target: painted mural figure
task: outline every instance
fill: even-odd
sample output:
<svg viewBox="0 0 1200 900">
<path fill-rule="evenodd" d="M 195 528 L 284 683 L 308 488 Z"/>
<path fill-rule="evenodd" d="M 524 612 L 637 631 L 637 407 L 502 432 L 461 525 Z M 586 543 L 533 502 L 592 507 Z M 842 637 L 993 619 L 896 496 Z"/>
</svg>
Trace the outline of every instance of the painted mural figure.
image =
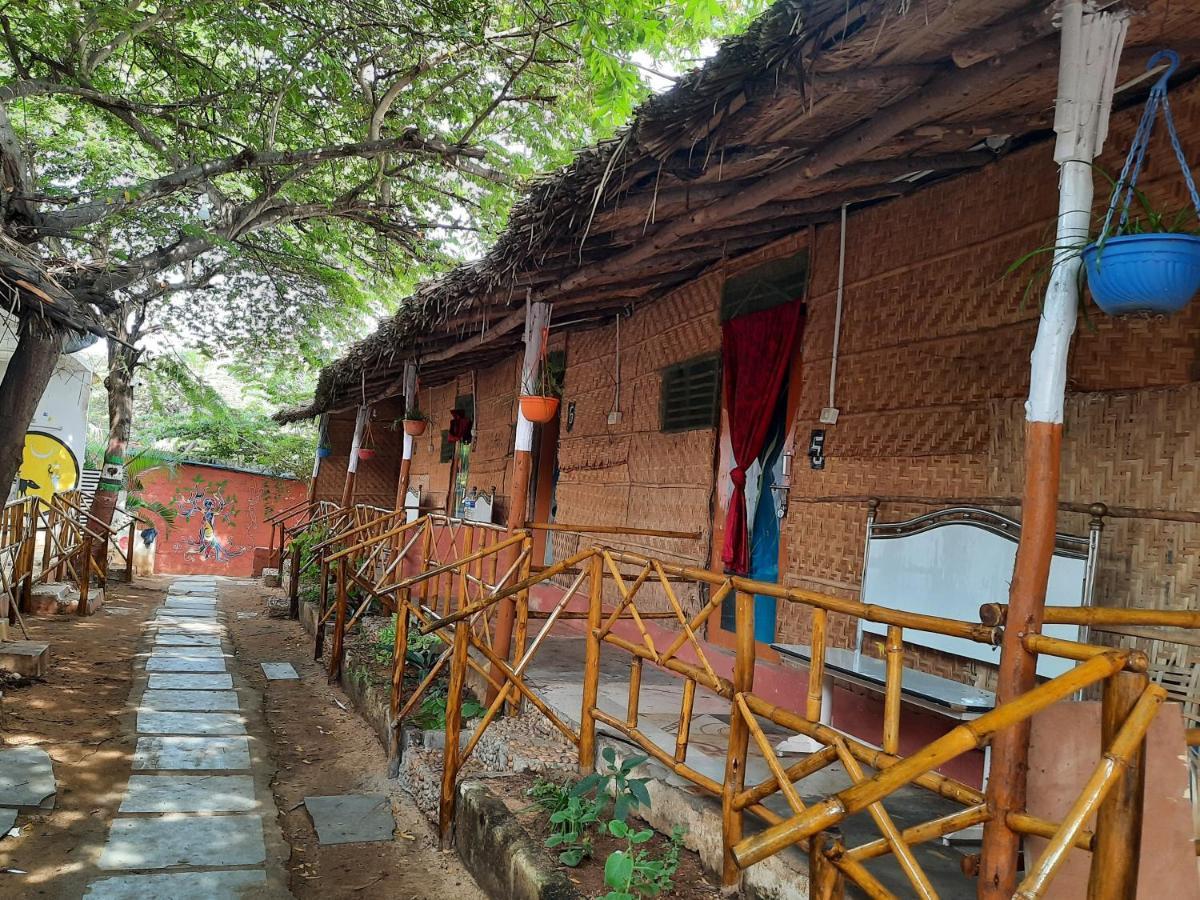
<svg viewBox="0 0 1200 900">
<path fill-rule="evenodd" d="M 189 540 L 188 555 L 198 555 L 201 559 L 224 563 L 245 553 L 246 547 L 235 548 L 226 546 L 218 534 L 217 524 L 229 502 L 218 494 L 207 496 L 201 491 L 197 491 L 192 497 L 177 502 L 179 511 L 187 522 L 191 523 L 193 515 L 199 515 L 200 522 L 196 540 Z"/>
</svg>

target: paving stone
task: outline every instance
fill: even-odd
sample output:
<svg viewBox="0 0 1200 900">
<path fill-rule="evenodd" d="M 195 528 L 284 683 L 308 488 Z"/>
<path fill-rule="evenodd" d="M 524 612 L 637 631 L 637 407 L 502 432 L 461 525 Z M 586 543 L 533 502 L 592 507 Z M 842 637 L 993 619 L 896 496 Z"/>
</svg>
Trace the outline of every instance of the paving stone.
<svg viewBox="0 0 1200 900">
<path fill-rule="evenodd" d="M 246 735 L 244 720 L 240 715 L 230 712 L 180 712 L 138 711 L 136 730 L 142 734 L 217 735 Z"/>
<path fill-rule="evenodd" d="M 0 838 L 4 837 L 15 825 L 18 813 L 17 809 L 8 809 L 0 808 Z"/>
<path fill-rule="evenodd" d="M 119 818 L 114 820 L 99 863 L 101 869 L 158 869 L 176 866 L 223 866 L 256 865 L 264 863 L 266 855 L 261 818 L 257 815 L 189 816 L 169 816 L 149 818 Z"/>
<path fill-rule="evenodd" d="M 178 618 L 168 621 L 161 621 L 153 620 L 147 625 L 156 634 L 198 634 L 225 635 L 225 626 L 219 622 L 200 619 L 188 619 Z"/>
<path fill-rule="evenodd" d="M 217 871 L 112 876 L 92 882 L 84 896 L 86 900 L 161 900 L 166 897 L 175 900 L 233 900 L 250 895 L 250 891 L 265 884 L 266 876 L 264 870 L 245 870 Z"/>
<path fill-rule="evenodd" d="M 259 617 L 259 612 L 255 611 L 238 611 L 235 616 L 239 619 L 251 619 Z"/>
<path fill-rule="evenodd" d="M 164 602 L 164 608 L 169 608 L 180 606 L 203 608 L 212 608 L 216 606 L 216 602 L 215 598 L 187 595 L 169 595 Z"/>
<path fill-rule="evenodd" d="M 142 693 L 140 708 L 150 711 L 236 711 L 240 709 L 237 694 L 233 691 L 193 690 L 148 690 Z"/>
<path fill-rule="evenodd" d="M 0 750 L 0 805 L 7 807 L 36 806 L 55 794 L 56 788 L 51 759 L 45 750 L 37 747 L 20 746 Z"/>
<path fill-rule="evenodd" d="M 187 632 L 181 633 L 170 632 L 160 629 L 155 636 L 155 646 L 219 646 L 221 642 L 221 636 L 216 634 L 199 634 Z"/>
<path fill-rule="evenodd" d="M 226 665 L 224 659 L 214 659 L 190 657 L 172 657 L 153 654 L 146 659 L 146 672 L 176 672 L 217 673 L 226 671 Z"/>
<path fill-rule="evenodd" d="M 190 658 L 222 658 L 226 655 L 220 646 L 174 646 L 170 645 L 164 646 L 156 645 L 153 649 L 153 655 L 157 657 Z"/>
<path fill-rule="evenodd" d="M 249 770 L 251 762 L 248 736 L 214 736 L 204 737 L 172 736 L 138 737 L 133 763 L 133 770 Z"/>
<path fill-rule="evenodd" d="M 156 619 L 173 618 L 215 618 L 217 614 L 216 608 L 209 608 L 201 609 L 186 607 L 162 607 L 156 612 Z"/>
<path fill-rule="evenodd" d="M 296 680 L 300 678 L 291 663 L 284 662 L 263 662 L 261 665 L 265 675 L 270 680 Z"/>
<path fill-rule="evenodd" d="M 220 674 L 200 673 L 155 673 L 149 675 L 147 686 L 148 690 L 165 690 L 169 689 L 192 690 L 231 690 L 233 686 L 232 676 L 227 673 Z"/>
<path fill-rule="evenodd" d="M 252 777 L 247 775 L 134 775 L 129 778 L 127 790 L 117 813 L 193 813 L 248 812 L 257 808 Z"/>
<path fill-rule="evenodd" d="M 346 843 L 388 841 L 392 840 L 395 824 L 390 799 L 382 794 L 363 795 L 340 795 L 305 797 L 304 802 L 313 820 L 320 844 L 324 845 Z"/>
</svg>

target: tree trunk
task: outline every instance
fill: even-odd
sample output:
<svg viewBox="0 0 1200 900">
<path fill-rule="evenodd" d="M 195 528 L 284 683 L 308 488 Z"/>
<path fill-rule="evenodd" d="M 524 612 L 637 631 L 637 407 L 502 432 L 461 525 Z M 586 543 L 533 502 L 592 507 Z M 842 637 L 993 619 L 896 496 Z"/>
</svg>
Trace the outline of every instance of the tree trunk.
<svg viewBox="0 0 1200 900">
<path fill-rule="evenodd" d="M 49 323 L 45 318 L 26 315 L 20 318 L 18 344 L 0 383 L 0 485 L 5 492 L 5 499 L 21 465 L 26 432 L 54 370 L 64 342 L 64 334 Z"/>
<path fill-rule="evenodd" d="M 107 390 L 110 431 L 104 455 L 102 474 L 91 507 L 91 515 L 107 525 L 111 525 L 119 493 L 125 486 L 124 468 L 132 422 L 134 375 L 140 353 L 110 339 L 108 345 L 109 371 L 104 383 Z M 106 547 L 97 547 L 95 553 L 100 554 L 107 552 Z"/>
</svg>

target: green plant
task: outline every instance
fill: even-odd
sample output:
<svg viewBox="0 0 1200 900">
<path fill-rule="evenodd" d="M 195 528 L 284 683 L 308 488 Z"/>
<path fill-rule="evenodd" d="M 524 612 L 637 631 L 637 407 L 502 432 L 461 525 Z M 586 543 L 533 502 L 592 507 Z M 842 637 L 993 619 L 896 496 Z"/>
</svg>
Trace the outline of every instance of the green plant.
<svg viewBox="0 0 1200 900">
<path fill-rule="evenodd" d="M 444 689 L 436 689 L 430 688 L 423 699 L 417 712 L 412 719 L 414 725 L 423 730 L 440 730 L 446 727 L 447 695 Z M 469 697 L 463 700 L 461 711 L 463 721 L 475 718 L 483 714 L 486 708 Z"/>
<path fill-rule="evenodd" d="M 592 855 L 591 829 L 598 823 L 606 801 L 603 797 L 587 798 L 577 795 L 565 786 L 539 777 L 528 793 L 539 807 L 548 812 L 551 832 L 545 843 L 547 849 L 557 849 L 559 862 L 573 868 Z"/>
<path fill-rule="evenodd" d="M 653 857 L 646 849 L 637 849 L 655 836 L 652 829 L 634 830 L 622 821 L 614 820 L 608 823 L 608 831 L 613 837 L 626 840 L 626 849 L 613 851 L 606 859 L 604 873 L 606 885 L 612 889 L 601 900 L 640 900 L 640 898 L 655 897 L 671 889 L 673 876 L 677 872 L 684 831 L 677 826 L 672 832 L 669 846 L 662 858 Z"/>
<path fill-rule="evenodd" d="M 409 632 L 406 648 L 406 664 L 414 668 L 414 675 L 418 681 L 423 680 L 433 668 L 446 649 L 447 645 L 436 633 L 421 635 L 414 630 Z M 394 629 L 392 635 L 394 642 Z"/>
<path fill-rule="evenodd" d="M 639 807 L 650 808 L 650 797 L 646 785 L 649 779 L 645 777 L 631 778 L 632 771 L 647 761 L 648 757 L 643 755 L 629 757 L 618 764 L 615 750 L 609 745 L 601 752 L 607 768 L 604 772 L 591 774 L 581 779 L 572 790 L 573 794 L 581 796 L 596 791 L 601 795 L 611 795 L 614 803 L 612 819 L 625 823 L 630 812 Z"/>
<path fill-rule="evenodd" d="M 418 406 L 412 406 L 406 408 L 401 421 L 425 421 L 429 418 Z"/>
<path fill-rule="evenodd" d="M 291 540 L 290 545 L 291 553 L 300 553 L 300 566 L 301 572 L 309 569 L 314 560 L 313 553 L 316 546 L 322 543 L 332 535 L 329 528 L 322 524 L 318 524 L 299 531 Z"/>
</svg>

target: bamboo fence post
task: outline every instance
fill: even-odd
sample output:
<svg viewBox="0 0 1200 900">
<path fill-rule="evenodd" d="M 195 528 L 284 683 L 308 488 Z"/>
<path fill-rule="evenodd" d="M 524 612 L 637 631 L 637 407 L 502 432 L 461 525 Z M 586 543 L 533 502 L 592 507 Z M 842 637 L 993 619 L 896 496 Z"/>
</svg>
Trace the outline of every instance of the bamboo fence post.
<svg viewBox="0 0 1200 900">
<path fill-rule="evenodd" d="M 811 629 L 811 651 L 807 688 L 806 718 L 814 722 L 820 722 L 822 711 L 822 693 L 827 633 L 827 610 L 815 606 L 812 610 Z"/>
<path fill-rule="evenodd" d="M 1047 888 L 1087 821 L 1102 803 L 1117 781 L 1121 779 L 1144 741 L 1145 734 L 1167 695 L 1161 686 L 1152 684 L 1147 687 L 1125 719 L 1112 743 L 1105 748 L 1102 757 L 1070 809 L 1064 817 L 1058 830 L 1035 863 L 1028 867 L 1026 877 L 1012 896 L 1021 900 L 1037 900 L 1045 896 Z M 1120 878 L 1125 862 L 1119 858 L 1101 862 L 1103 880 L 1111 876 Z"/>
<path fill-rule="evenodd" d="M 809 856 L 809 893 L 811 900 L 843 900 L 845 893 L 845 882 L 843 874 L 830 860 L 825 852 L 835 845 L 836 831 L 822 831 L 810 837 Z"/>
<path fill-rule="evenodd" d="M 742 839 L 743 813 L 736 805 L 736 797 L 744 789 L 746 756 L 748 751 L 749 729 L 744 717 L 732 709 L 725 776 L 722 792 L 723 844 L 724 853 L 722 883 L 726 889 L 736 886 L 740 878 L 740 868 L 731 848 Z M 753 629 L 753 595 L 739 590 L 736 595 L 736 653 L 733 675 L 733 694 L 748 693 L 753 689 L 755 661 L 755 649 Z"/>
<path fill-rule="evenodd" d="M 588 618 L 585 649 L 585 662 L 579 734 L 579 766 L 582 774 L 587 775 L 595 771 L 596 744 L 596 722 L 594 713 L 597 703 L 601 648 L 600 630 L 602 613 L 603 564 L 599 552 L 594 552 L 590 559 L 590 574 Z"/>
<path fill-rule="evenodd" d="M 1088 889 L 1088 900 L 1121 900 L 1136 896 L 1142 834 L 1145 779 L 1145 744 L 1143 740 L 1133 748 L 1126 766 L 1098 810 Z M 1102 705 L 1102 748 L 1109 748 L 1113 745 L 1123 725 L 1149 684 L 1148 676 L 1143 673 L 1119 672 L 1104 681 Z"/>
<path fill-rule="evenodd" d="M 439 810 L 439 839 L 442 850 L 448 849 L 451 843 L 454 812 L 456 799 L 455 793 L 460 757 L 462 694 L 464 688 L 470 640 L 470 622 L 461 620 L 455 626 L 446 708 L 446 722 L 445 741 Z"/>
<path fill-rule="evenodd" d="M 76 612 L 78 617 L 86 617 L 89 613 L 90 578 L 91 574 L 91 557 L 93 542 L 90 534 L 85 534 L 82 544 L 81 558 L 82 564 L 81 569 L 77 573 L 77 583 L 79 591 L 79 599 Z"/>
<path fill-rule="evenodd" d="M 346 557 L 342 557 L 338 562 L 336 581 L 336 614 L 332 648 L 330 657 L 328 678 L 331 683 L 335 681 L 340 677 L 341 671 L 343 647 L 347 609 Z"/>
<path fill-rule="evenodd" d="M 901 697 L 904 657 L 902 628 L 892 625 L 887 628 L 885 657 L 886 663 L 885 695 L 882 749 L 887 753 L 894 755 L 899 754 L 899 735 L 901 711 Z"/>
<path fill-rule="evenodd" d="M 638 724 L 638 716 L 643 663 L 642 657 L 634 656 L 630 660 L 630 674 L 628 692 L 626 720 L 630 728 L 636 728 Z"/>
<path fill-rule="evenodd" d="M 681 707 L 674 759 L 679 763 L 685 763 L 690 735 L 690 726 L 693 712 L 696 682 L 692 679 L 685 677 L 681 701 Z"/>
<path fill-rule="evenodd" d="M 315 635 L 314 660 L 319 660 L 323 651 L 325 628 L 325 616 L 328 606 L 329 564 L 322 554 L 319 566 L 319 595 Z"/>
<path fill-rule="evenodd" d="M 515 626 L 513 634 L 513 646 L 510 661 L 513 665 L 523 656 L 528 632 L 530 588 L 527 586 L 515 596 Z M 529 579 L 531 569 L 533 541 L 532 534 L 527 534 L 524 541 L 514 551 L 524 555 L 517 577 L 523 582 Z M 514 715 L 519 714 L 523 701 L 520 693 L 510 695 L 509 712 Z M 496 578 L 495 563 L 493 563 L 493 583 Z M 499 628 L 499 613 L 497 613 L 497 628 Z"/>
<path fill-rule="evenodd" d="M 132 519 L 129 525 L 127 538 L 126 559 L 126 566 L 124 578 L 126 583 L 132 583 L 133 579 L 133 570 L 134 566 L 133 559 L 136 523 L 136 519 Z"/>
<path fill-rule="evenodd" d="M 389 777 L 397 778 L 403 753 L 402 721 L 400 715 L 410 616 L 410 612 L 408 604 L 410 589 L 406 589 L 398 593 L 396 601 L 396 622 L 393 649 L 393 665 L 391 677 L 389 753 L 388 769 Z"/>
<path fill-rule="evenodd" d="M 34 562 L 36 555 L 36 545 L 39 499 L 35 496 L 30 503 L 27 522 L 25 526 L 24 538 L 26 543 L 24 560 L 22 566 L 24 581 L 18 609 L 28 612 L 32 605 L 32 592 L 34 580 Z M 50 543 L 47 537 L 47 545 Z"/>
<path fill-rule="evenodd" d="M 301 554 L 293 540 L 292 546 L 291 571 L 289 583 L 289 617 L 294 620 L 299 619 L 299 586 L 301 563 Z"/>
</svg>

